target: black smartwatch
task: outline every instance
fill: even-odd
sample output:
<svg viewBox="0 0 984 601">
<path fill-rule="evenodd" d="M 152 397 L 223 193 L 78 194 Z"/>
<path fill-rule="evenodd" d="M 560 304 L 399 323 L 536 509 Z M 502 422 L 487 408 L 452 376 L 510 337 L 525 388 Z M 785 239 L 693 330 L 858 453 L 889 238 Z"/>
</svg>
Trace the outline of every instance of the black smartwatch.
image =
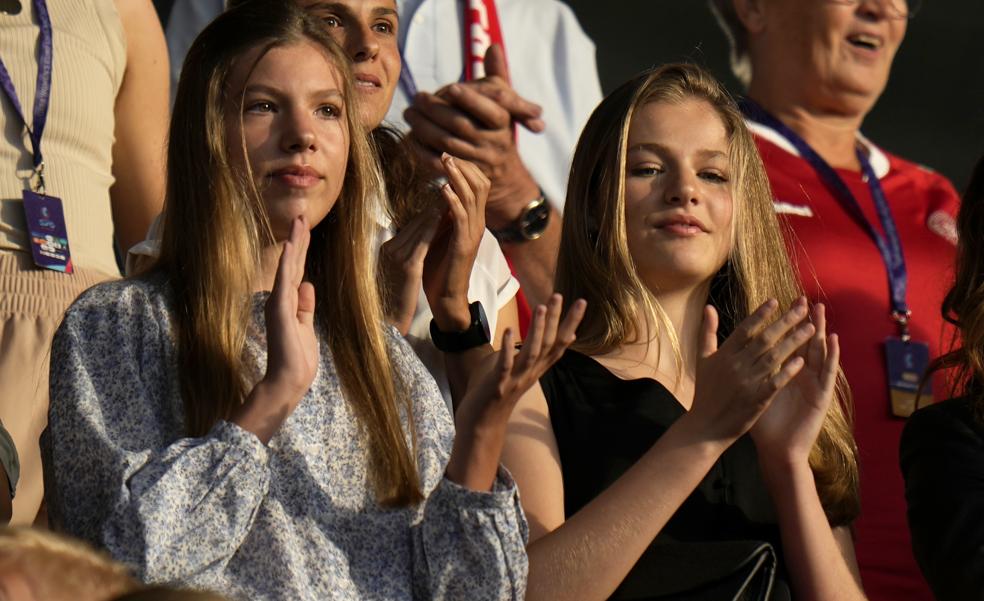
<svg viewBox="0 0 984 601">
<path fill-rule="evenodd" d="M 511 225 L 501 229 L 491 231 L 499 242 L 510 243 L 516 243 L 534 240 L 540 237 L 546 229 L 549 221 L 551 208 L 541 190 L 541 195 L 529 203 L 523 210 L 516 222 Z"/>
<path fill-rule="evenodd" d="M 433 318 L 430 324 L 430 333 L 434 344 L 437 349 L 446 353 L 460 353 L 491 342 L 491 334 L 487 318 L 480 301 L 475 301 L 469 305 L 470 321 L 468 328 L 463 331 L 447 333 L 440 330 L 436 322 Z"/>
</svg>

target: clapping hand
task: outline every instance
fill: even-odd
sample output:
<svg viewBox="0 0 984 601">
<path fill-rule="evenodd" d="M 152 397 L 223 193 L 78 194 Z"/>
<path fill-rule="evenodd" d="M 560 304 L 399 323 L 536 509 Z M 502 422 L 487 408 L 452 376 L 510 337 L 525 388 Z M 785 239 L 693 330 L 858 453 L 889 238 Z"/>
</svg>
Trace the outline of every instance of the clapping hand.
<svg viewBox="0 0 984 601">
<path fill-rule="evenodd" d="M 276 386 L 289 395 L 296 396 L 298 401 L 309 389 L 316 375 L 319 359 L 318 339 L 314 327 L 315 293 L 312 283 L 304 281 L 306 256 L 310 241 L 310 233 L 306 219 L 302 217 L 293 221 L 288 241 L 284 243 L 272 291 L 265 305 L 268 353 L 266 374 L 264 380 Z"/>
<path fill-rule="evenodd" d="M 270 440 L 310 388 L 317 373 L 320 358 L 318 338 L 314 329 L 315 291 L 312 283 L 304 281 L 306 257 L 310 240 L 310 232 L 306 218 L 300 217 L 292 222 L 288 240 L 283 245 L 272 290 L 265 305 L 265 315 L 267 346 L 267 365 L 265 375 L 253 388 L 243 403 L 235 409 L 230 421 L 255 434 L 264 444 Z"/>
<path fill-rule="evenodd" d="M 729 444 L 751 428 L 781 390 L 803 369 L 804 361 L 798 352 L 814 333 L 814 326 L 808 322 L 803 323 L 807 315 L 805 301 L 796 303 L 778 319 L 768 324 L 778 307 L 776 300 L 769 300 L 740 323 L 724 343 L 718 349 L 717 340 L 718 315 L 712 306 L 706 307 L 697 368 L 695 396 L 689 419 L 700 419 L 703 430 L 709 438 Z"/>
<path fill-rule="evenodd" d="M 387 316 L 390 323 L 404 335 L 408 333 L 417 305 L 424 269 L 424 261 L 432 243 L 442 216 L 436 208 L 429 208 L 416 215 L 389 240 L 382 244 L 380 250 L 380 267 L 385 283 Z"/>
<path fill-rule="evenodd" d="M 472 269 L 485 231 L 485 207 L 490 187 L 490 181 L 477 166 L 470 162 L 445 154 L 442 158 L 442 166 L 448 181 L 440 190 L 446 209 L 446 219 L 451 228 L 440 229 L 426 256 L 423 274 L 423 286 L 432 312 L 439 328 L 444 332 L 463 331 L 470 323 L 468 293 Z"/>
<path fill-rule="evenodd" d="M 562 297 L 555 293 L 546 306 L 540 305 L 535 310 L 527 337 L 518 353 L 514 348 L 511 328 L 504 333 L 501 350 L 488 358 L 482 375 L 474 379 L 457 412 L 456 419 L 458 433 L 447 472 L 449 478 L 465 486 L 478 490 L 488 490 L 494 478 L 502 448 L 507 423 L 516 403 L 563 354 L 576 339 L 575 332 L 585 312 L 586 302 L 581 299 L 572 304 L 566 316 L 561 321 Z"/>
<path fill-rule="evenodd" d="M 776 460 L 806 462 L 822 426 L 835 393 L 839 361 L 839 344 L 836 334 L 826 335 L 825 306 L 819 303 L 813 306 L 812 316 L 815 332 L 806 345 L 800 349 L 798 355 L 803 363 L 803 367 L 787 386 L 780 390 L 776 398 L 751 430 L 761 461 Z"/>
</svg>

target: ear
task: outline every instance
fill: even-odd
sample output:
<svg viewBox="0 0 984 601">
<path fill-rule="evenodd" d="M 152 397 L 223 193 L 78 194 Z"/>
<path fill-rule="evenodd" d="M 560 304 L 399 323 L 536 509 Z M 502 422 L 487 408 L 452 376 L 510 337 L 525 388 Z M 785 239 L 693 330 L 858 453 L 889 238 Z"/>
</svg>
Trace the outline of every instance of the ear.
<svg viewBox="0 0 984 601">
<path fill-rule="evenodd" d="M 768 0 L 732 0 L 734 5 L 736 15 L 746 30 L 750 34 L 755 34 L 759 33 L 765 28 L 766 14 L 766 4 Z"/>
</svg>

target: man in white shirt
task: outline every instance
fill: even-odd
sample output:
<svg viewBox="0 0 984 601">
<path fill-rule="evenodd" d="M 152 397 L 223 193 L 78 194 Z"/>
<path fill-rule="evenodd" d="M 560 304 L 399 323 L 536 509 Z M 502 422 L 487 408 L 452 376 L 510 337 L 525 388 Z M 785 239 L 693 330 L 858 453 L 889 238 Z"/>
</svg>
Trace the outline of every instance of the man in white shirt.
<svg viewBox="0 0 984 601">
<path fill-rule="evenodd" d="M 409 85 L 399 86 L 386 119 L 399 127 L 410 127 L 412 137 L 422 144 L 422 155 L 437 165 L 442 151 L 477 163 L 494 183 L 486 208 L 486 223 L 499 236 L 501 248 L 511 262 L 531 305 L 545 302 L 552 291 L 563 206 L 571 158 L 582 127 L 601 97 L 593 44 L 580 27 L 570 7 L 556 0 L 497 0 L 496 5 L 504 43 L 505 57 L 493 47 L 486 58 L 486 78 L 467 82 L 461 81 L 464 64 L 463 36 L 465 3 L 458 0 L 397 0 L 401 18 L 400 45 L 403 50 L 404 65 L 420 92 L 411 99 Z M 552 207 L 544 228 L 533 241 L 522 235 L 524 213 L 542 194 Z M 513 122 L 521 125 L 514 136 Z"/>
</svg>

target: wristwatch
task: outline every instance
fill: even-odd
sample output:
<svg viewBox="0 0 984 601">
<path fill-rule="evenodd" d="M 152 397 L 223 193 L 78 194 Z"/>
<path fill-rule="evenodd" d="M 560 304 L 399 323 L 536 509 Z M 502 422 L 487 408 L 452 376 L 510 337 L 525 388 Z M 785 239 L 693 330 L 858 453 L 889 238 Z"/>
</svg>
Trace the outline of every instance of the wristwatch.
<svg viewBox="0 0 984 601">
<path fill-rule="evenodd" d="M 481 302 L 475 301 L 469 305 L 470 321 L 468 328 L 463 331 L 447 333 L 440 330 L 437 325 L 436 321 L 432 318 L 430 325 L 430 332 L 433 343 L 438 350 L 447 353 L 460 353 L 491 342 L 491 333 L 487 318 Z"/>
<path fill-rule="evenodd" d="M 512 243 L 531 241 L 540 237 L 548 225 L 551 209 L 541 190 L 541 195 L 529 203 L 523 210 L 516 222 L 504 228 L 491 231 L 499 242 Z"/>
</svg>

